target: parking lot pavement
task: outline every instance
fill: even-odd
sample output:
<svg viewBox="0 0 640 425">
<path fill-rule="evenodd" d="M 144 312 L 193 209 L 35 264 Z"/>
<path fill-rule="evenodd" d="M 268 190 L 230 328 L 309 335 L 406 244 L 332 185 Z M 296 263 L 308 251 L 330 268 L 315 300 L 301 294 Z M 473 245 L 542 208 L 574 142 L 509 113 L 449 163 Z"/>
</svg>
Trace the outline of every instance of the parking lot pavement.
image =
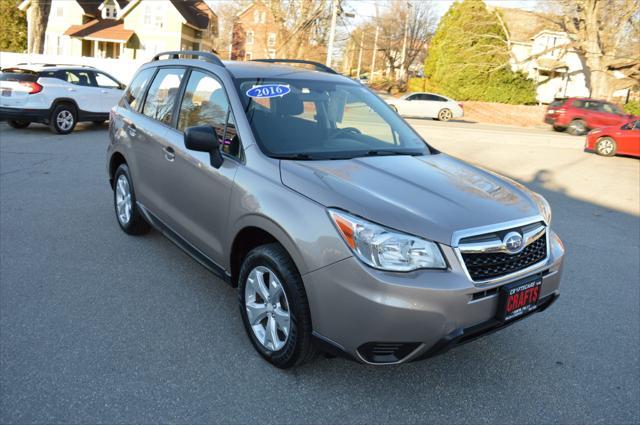
<svg viewBox="0 0 640 425">
<path fill-rule="evenodd" d="M 438 149 L 509 176 L 546 196 L 554 209 L 553 226 L 566 243 L 567 255 L 561 298 L 552 308 L 502 331 L 427 361 L 391 367 L 371 367 L 340 359 L 321 358 L 295 371 L 276 370 L 258 357 L 243 331 L 234 292 L 156 232 L 135 239 L 118 230 L 105 173 L 106 127 L 81 126 L 69 136 L 53 135 L 44 125 L 16 131 L 0 123 L 0 423 L 242 422 L 543 423 L 640 423 L 640 229 L 639 210 L 640 160 L 628 158 L 602 158 L 582 151 L 582 140 L 549 131 L 414 120 L 410 122 Z"/>
</svg>

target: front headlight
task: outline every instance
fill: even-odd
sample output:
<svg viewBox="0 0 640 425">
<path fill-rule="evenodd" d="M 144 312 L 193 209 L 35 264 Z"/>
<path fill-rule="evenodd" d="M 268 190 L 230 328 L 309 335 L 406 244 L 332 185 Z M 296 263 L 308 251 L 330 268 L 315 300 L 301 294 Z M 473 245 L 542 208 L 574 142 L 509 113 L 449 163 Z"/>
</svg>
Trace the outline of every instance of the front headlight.
<svg viewBox="0 0 640 425">
<path fill-rule="evenodd" d="M 534 193 L 536 198 L 536 202 L 539 208 L 541 214 L 545 221 L 546 221 L 547 225 L 551 225 L 552 214 L 550 205 L 546 199 L 541 195 L 537 193 Z"/>
<path fill-rule="evenodd" d="M 425 268 L 434 269 L 446 269 L 446 263 L 436 243 L 416 237 L 394 231 L 369 222 L 341 211 L 330 209 L 329 214 L 341 236 L 357 257 L 366 264 L 377 269 L 402 272 Z"/>
</svg>

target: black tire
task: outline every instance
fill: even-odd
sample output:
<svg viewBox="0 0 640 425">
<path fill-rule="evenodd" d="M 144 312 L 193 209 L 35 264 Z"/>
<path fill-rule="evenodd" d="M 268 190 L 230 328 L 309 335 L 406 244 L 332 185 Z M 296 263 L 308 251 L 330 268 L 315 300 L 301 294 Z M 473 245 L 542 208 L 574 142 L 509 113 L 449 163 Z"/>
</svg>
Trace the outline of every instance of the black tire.
<svg viewBox="0 0 640 425">
<path fill-rule="evenodd" d="M 74 105 L 67 103 L 60 103 L 53 110 L 50 119 L 50 128 L 55 132 L 59 134 L 68 134 L 72 132 L 77 123 L 77 116 L 78 118 L 77 110 Z M 71 119 L 66 121 L 70 124 L 60 123 L 59 118 L 66 118 Z"/>
<path fill-rule="evenodd" d="M 554 131 L 558 132 L 562 132 L 566 129 L 563 127 L 553 125 L 555 126 L 552 127 Z"/>
<path fill-rule="evenodd" d="M 596 143 L 595 148 L 595 152 L 599 155 L 603 156 L 610 157 L 615 155 L 617 151 L 617 146 L 616 141 L 609 137 L 600 137 Z"/>
<path fill-rule="evenodd" d="M 10 120 L 12 121 L 8 121 L 8 125 L 13 128 L 16 129 L 23 129 L 29 126 L 31 122 L 30 121 L 16 120 Z"/>
<path fill-rule="evenodd" d="M 114 183 L 114 207 L 116 215 L 116 219 L 121 229 L 126 233 L 130 235 L 139 235 L 147 233 L 151 228 L 142 215 L 136 203 L 135 193 L 132 181 L 128 167 L 126 164 L 121 164 L 115 172 L 113 181 Z M 118 209 L 118 186 L 121 175 L 125 179 L 128 185 L 128 189 L 130 194 L 130 212 L 128 221 L 121 218 Z"/>
<path fill-rule="evenodd" d="M 255 348 L 261 356 L 276 367 L 285 369 L 300 365 L 314 358 L 317 354 L 317 350 L 312 341 L 312 332 L 311 317 L 306 294 L 301 277 L 293 261 L 284 248 L 279 243 L 272 243 L 254 248 L 243 260 L 239 276 L 238 293 L 241 315 L 246 332 Z M 256 337 L 250 324 L 245 303 L 245 290 L 249 275 L 253 269 L 262 265 L 275 273 L 282 286 L 285 293 L 290 315 L 289 335 L 283 347 L 277 351 L 272 351 L 266 348 Z"/>
<path fill-rule="evenodd" d="M 567 132 L 572 135 L 578 136 L 586 134 L 588 129 L 584 120 L 578 119 L 574 119 L 567 128 Z"/>
<path fill-rule="evenodd" d="M 447 108 L 445 108 L 441 110 L 438 113 L 437 119 L 440 121 L 446 122 L 452 119 L 452 111 Z"/>
</svg>

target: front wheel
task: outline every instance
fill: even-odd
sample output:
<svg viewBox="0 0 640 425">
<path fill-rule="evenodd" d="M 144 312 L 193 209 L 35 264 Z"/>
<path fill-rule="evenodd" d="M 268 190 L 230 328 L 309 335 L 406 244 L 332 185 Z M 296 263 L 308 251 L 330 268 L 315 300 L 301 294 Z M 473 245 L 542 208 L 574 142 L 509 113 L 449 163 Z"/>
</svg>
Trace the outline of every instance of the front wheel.
<svg viewBox="0 0 640 425">
<path fill-rule="evenodd" d="M 452 118 L 452 114 L 451 110 L 445 108 L 445 109 L 440 110 L 438 114 L 438 120 L 441 121 L 448 121 Z"/>
<path fill-rule="evenodd" d="M 13 121 L 8 121 L 8 125 L 13 128 L 16 129 L 23 129 L 29 126 L 30 125 L 30 121 L 16 120 L 11 120 Z"/>
<path fill-rule="evenodd" d="M 276 243 L 255 247 L 243 260 L 239 277 L 238 294 L 242 319 L 246 331 L 254 347 L 260 355 L 276 367 L 286 369 L 303 363 L 314 357 L 316 350 L 312 343 L 312 335 L 311 318 L 307 299 L 301 277 L 291 258 L 282 246 Z"/>
<path fill-rule="evenodd" d="M 609 137 L 601 137 L 597 142 L 595 146 L 595 150 L 598 155 L 610 157 L 610 156 L 614 156 L 617 150 L 617 146 L 615 141 Z"/>
<path fill-rule="evenodd" d="M 114 206 L 118 223 L 124 232 L 131 235 L 138 235 L 143 234 L 149 231 L 150 227 L 142 215 L 137 204 L 134 189 L 127 164 L 121 164 L 116 171 L 114 177 Z"/>
</svg>

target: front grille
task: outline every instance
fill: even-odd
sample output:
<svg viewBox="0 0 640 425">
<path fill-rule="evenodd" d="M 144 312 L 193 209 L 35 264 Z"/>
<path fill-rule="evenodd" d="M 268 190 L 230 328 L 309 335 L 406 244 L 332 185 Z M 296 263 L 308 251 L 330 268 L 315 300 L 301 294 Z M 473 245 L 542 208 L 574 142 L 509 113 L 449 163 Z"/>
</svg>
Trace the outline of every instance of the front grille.
<svg viewBox="0 0 640 425">
<path fill-rule="evenodd" d="M 500 253 L 463 253 L 462 256 L 469 274 L 474 281 L 482 281 L 499 277 L 513 273 L 533 265 L 545 259 L 547 253 L 546 234 L 545 234 L 518 253 L 514 254 Z"/>
</svg>

